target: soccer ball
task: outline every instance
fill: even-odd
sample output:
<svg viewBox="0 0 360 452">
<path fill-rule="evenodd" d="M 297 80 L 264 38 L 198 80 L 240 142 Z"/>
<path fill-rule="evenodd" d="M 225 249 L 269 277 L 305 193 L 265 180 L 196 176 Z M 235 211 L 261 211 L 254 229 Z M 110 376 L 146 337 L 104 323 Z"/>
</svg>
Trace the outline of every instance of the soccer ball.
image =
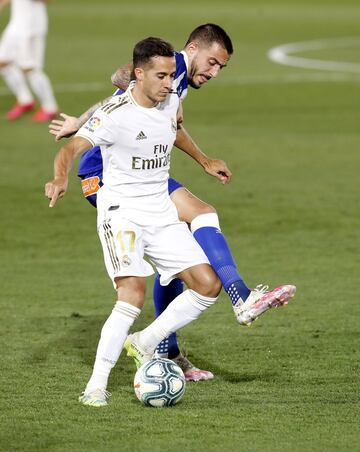
<svg viewBox="0 0 360 452">
<path fill-rule="evenodd" d="M 179 366 L 171 360 L 162 358 L 155 358 L 143 364 L 137 371 L 134 378 L 134 388 L 136 396 L 144 405 L 156 407 L 161 407 L 175 405 L 182 397 L 185 391 L 185 378 L 183 372 Z"/>
</svg>

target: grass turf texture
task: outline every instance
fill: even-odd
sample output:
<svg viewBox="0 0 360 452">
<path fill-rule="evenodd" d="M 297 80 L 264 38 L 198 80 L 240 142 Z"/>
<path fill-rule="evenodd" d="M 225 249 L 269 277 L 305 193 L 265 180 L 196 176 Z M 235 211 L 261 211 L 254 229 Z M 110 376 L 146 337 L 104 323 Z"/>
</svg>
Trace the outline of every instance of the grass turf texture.
<svg viewBox="0 0 360 452">
<path fill-rule="evenodd" d="M 114 0 L 102 4 L 93 1 L 55 2 L 49 7 L 51 30 L 48 40 L 47 65 L 63 111 L 79 115 L 87 106 L 112 92 L 108 75 L 119 65 L 130 60 L 133 43 L 150 34 L 167 38 L 180 49 L 189 30 L 208 20 L 222 24 L 233 37 L 236 52 L 227 69 L 213 82 L 198 92 L 190 92 L 185 104 L 186 126 L 207 153 L 225 158 L 235 175 L 232 183 L 224 188 L 204 174 L 194 163 L 174 150 L 172 174 L 197 195 L 217 207 L 225 233 L 244 277 L 251 286 L 265 281 L 272 286 L 289 281 L 298 285 L 298 294 L 291 306 L 267 314 L 247 330 L 236 325 L 228 298 L 223 294 L 215 307 L 180 333 L 181 343 L 196 364 L 215 372 L 215 381 L 190 384 L 180 405 L 170 409 L 143 408 L 131 390 L 135 366 L 122 355 L 110 378 L 111 402 L 104 410 L 81 406 L 76 400 L 90 375 L 100 329 L 116 298 L 105 272 L 95 226 L 95 211 L 83 201 L 74 170 L 69 192 L 53 211 L 42 194 L 44 182 L 51 177 L 53 156 L 59 147 L 46 132 L 46 125 L 32 125 L 25 119 L 12 124 L 0 119 L 2 217 L 1 226 L 1 410 L 0 449 L 35 451 L 166 450 L 193 451 L 241 450 L 298 451 L 359 450 L 359 308 L 357 285 L 359 262 L 358 168 L 359 164 L 359 76 L 349 76 L 349 80 L 331 82 L 331 73 L 320 73 L 322 78 L 329 76 L 329 81 L 309 82 L 311 71 L 275 65 L 265 58 L 268 48 L 285 43 L 359 34 L 360 9 L 356 1 L 266 2 L 198 2 L 182 2 L 181 10 L 166 2 L 121 4 Z M 151 283 L 149 279 L 146 306 L 134 329 L 144 327 L 152 318 Z M 14 100 L 0 84 L 2 118 Z M 315 51 L 317 58 L 341 59 L 341 51 Z M 358 47 L 346 48 L 346 61 L 358 62 Z M 91 89 L 85 93 L 79 85 L 88 82 Z M 285 81 L 293 75 L 298 81 Z"/>
</svg>

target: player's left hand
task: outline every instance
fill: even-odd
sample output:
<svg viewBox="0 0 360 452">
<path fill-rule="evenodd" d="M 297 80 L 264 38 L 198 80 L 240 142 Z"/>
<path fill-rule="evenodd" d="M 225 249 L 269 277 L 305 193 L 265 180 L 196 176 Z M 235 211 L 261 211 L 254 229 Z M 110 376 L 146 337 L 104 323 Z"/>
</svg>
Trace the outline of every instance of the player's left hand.
<svg viewBox="0 0 360 452">
<path fill-rule="evenodd" d="M 230 182 L 232 175 L 231 171 L 229 169 L 226 164 L 223 160 L 215 159 L 207 159 L 204 163 L 204 168 L 205 172 L 217 178 L 222 184 L 226 184 Z"/>
</svg>

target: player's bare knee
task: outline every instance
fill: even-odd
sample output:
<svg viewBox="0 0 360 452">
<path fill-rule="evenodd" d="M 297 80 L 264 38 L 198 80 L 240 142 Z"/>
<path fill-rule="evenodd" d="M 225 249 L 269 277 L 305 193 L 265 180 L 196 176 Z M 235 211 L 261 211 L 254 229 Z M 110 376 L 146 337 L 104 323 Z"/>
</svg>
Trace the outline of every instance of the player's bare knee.
<svg viewBox="0 0 360 452">
<path fill-rule="evenodd" d="M 118 300 L 125 301 L 141 309 L 143 307 L 145 296 L 145 288 L 146 290 L 145 278 L 133 277 L 116 277 L 115 281 L 117 289 Z"/>
<path fill-rule="evenodd" d="M 194 288 L 197 292 L 207 297 L 211 297 L 215 298 L 219 295 L 222 286 L 220 281 L 213 269 L 209 266 L 205 266 L 201 276 L 200 280 L 196 282 L 196 288 Z"/>
<path fill-rule="evenodd" d="M 204 295 L 210 297 L 214 297 L 214 298 L 218 296 L 221 290 L 222 286 L 221 282 L 215 272 L 214 272 L 211 267 L 210 270 L 211 270 L 207 276 L 206 274 L 206 284 L 205 288 L 206 292 Z"/>
</svg>

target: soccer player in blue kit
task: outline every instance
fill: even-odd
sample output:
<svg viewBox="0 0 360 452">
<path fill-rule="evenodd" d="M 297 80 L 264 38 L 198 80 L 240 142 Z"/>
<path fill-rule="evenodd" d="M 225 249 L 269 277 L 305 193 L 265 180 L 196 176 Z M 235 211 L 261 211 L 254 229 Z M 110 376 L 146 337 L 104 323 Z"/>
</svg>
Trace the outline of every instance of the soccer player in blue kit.
<svg viewBox="0 0 360 452">
<path fill-rule="evenodd" d="M 248 287 L 239 273 L 225 238 L 220 229 L 219 220 L 215 209 L 197 198 L 175 179 L 170 178 L 168 184 L 169 193 L 178 210 L 180 220 L 187 222 L 195 238 L 202 248 L 222 283 L 225 290 L 230 298 L 237 321 L 242 325 L 249 325 L 262 314 L 273 307 L 278 307 L 288 303 L 295 293 L 295 287 L 291 285 L 284 285 L 268 292 L 268 286 L 259 285 L 253 290 Z M 178 95 L 182 101 L 186 97 L 188 86 L 197 89 L 219 74 L 220 70 L 226 66 L 233 52 L 232 41 L 222 28 L 214 24 L 207 24 L 197 27 L 190 35 L 182 52 L 175 52 L 176 62 L 176 71 L 171 95 Z M 96 208 L 96 192 L 102 185 L 102 159 L 100 149 L 96 147 L 84 153 L 79 164 L 78 174 L 82 180 L 83 193 L 88 201 Z M 205 171 L 215 176 L 224 184 L 230 181 L 231 173 L 223 161 L 208 158 L 194 142 L 181 123 L 175 146 L 194 156 L 201 157 Z M 181 354 L 177 340 L 176 333 L 172 333 L 169 337 L 160 343 L 157 349 L 159 355 L 174 360 L 183 370 L 187 380 L 207 380 L 213 378 L 213 373 L 199 369 Z M 182 282 L 178 279 L 173 280 L 168 286 L 161 286 L 158 274 L 155 280 L 153 293 L 156 316 L 160 315 L 174 298 L 178 296 L 183 290 Z M 58 140 L 75 132 L 82 124 L 86 122 L 98 106 L 107 103 L 108 98 L 85 112 L 79 119 L 62 114 L 65 121 L 54 120 L 49 127 L 51 132 Z M 122 94 L 130 80 L 131 67 L 127 66 L 116 71 L 112 79 L 114 84 L 120 88 L 114 95 Z M 146 137 L 141 131 L 136 139 L 145 141 Z"/>
</svg>

